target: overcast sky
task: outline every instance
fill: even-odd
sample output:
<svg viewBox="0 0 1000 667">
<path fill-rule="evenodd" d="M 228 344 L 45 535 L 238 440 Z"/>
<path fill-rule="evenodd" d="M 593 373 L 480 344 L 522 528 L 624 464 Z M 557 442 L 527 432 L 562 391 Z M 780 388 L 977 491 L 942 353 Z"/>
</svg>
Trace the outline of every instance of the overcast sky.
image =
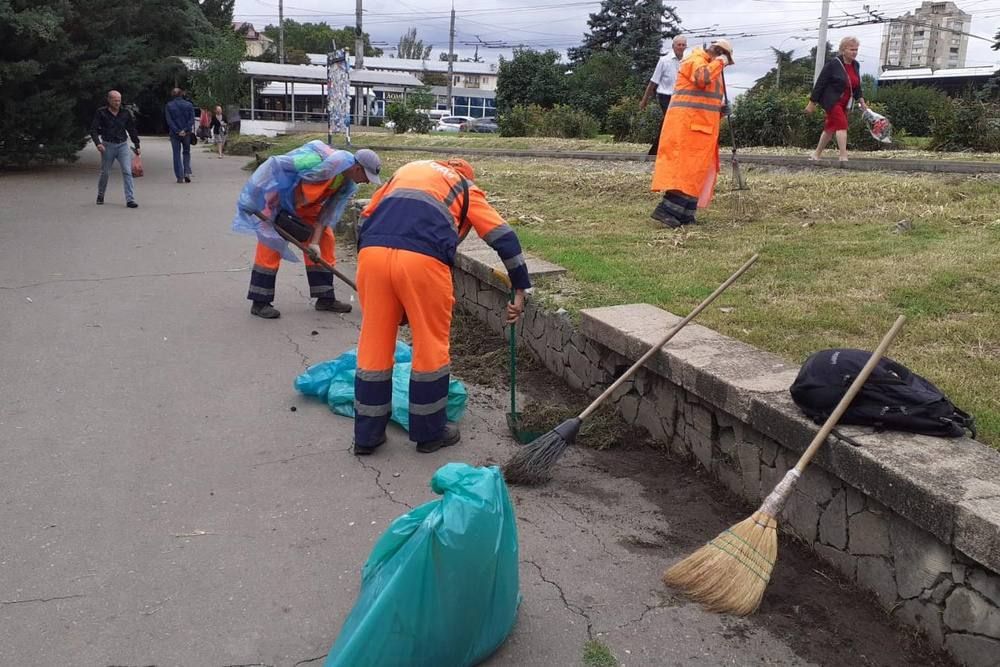
<svg viewBox="0 0 1000 667">
<path fill-rule="evenodd" d="M 701 35 L 726 34 L 733 42 L 737 65 L 726 71 L 731 89 L 749 86 L 774 65 L 770 45 L 804 56 L 817 40 L 821 0 L 679 0 L 666 3 L 675 7 L 692 47 L 710 39 Z M 590 13 L 598 11 L 600 0 L 457 0 L 456 5 L 456 27 L 455 50 L 463 57 L 472 57 L 476 43 L 523 45 L 541 50 L 552 48 L 562 52 L 580 43 Z M 373 42 L 391 56 L 400 36 L 410 27 L 416 27 L 418 37 L 435 48 L 430 56 L 436 60 L 442 51 L 447 52 L 451 0 L 364 0 L 363 29 L 371 35 Z M 355 24 L 355 2 L 348 0 L 285 0 L 284 15 L 303 23 L 325 21 L 335 28 Z M 832 0 L 829 24 L 854 23 L 867 17 L 863 6 L 890 18 L 918 8 L 920 0 Z M 861 40 L 859 58 L 864 72 L 877 74 L 882 24 L 830 29 L 828 39 L 835 47 L 843 36 L 854 35 Z M 1000 25 L 1000 0 L 966 0 L 955 3 L 973 17 L 970 33 L 992 39 Z M 235 19 L 251 22 L 260 29 L 277 22 L 278 0 L 235 0 Z M 991 42 L 970 37 L 966 66 L 1000 65 L 1000 53 L 990 50 Z M 496 62 L 500 55 L 511 58 L 511 48 L 480 47 L 479 54 L 488 62 Z"/>
</svg>

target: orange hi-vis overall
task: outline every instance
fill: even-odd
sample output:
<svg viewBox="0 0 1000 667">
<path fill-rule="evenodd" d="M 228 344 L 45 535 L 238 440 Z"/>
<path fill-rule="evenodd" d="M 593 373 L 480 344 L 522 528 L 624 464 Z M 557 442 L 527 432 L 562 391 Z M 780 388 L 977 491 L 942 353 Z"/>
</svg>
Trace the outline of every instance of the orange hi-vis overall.
<svg viewBox="0 0 1000 667">
<path fill-rule="evenodd" d="M 705 50 L 699 48 L 694 50 L 680 65 L 672 97 L 662 126 L 651 189 L 665 192 L 663 203 L 680 222 L 692 222 L 698 207 L 706 207 L 711 200 L 719 168 L 718 140 L 724 96 L 722 79 L 723 63 L 720 59 L 710 60 Z"/>
<path fill-rule="evenodd" d="M 528 289 L 531 284 L 517 236 L 487 201 L 484 192 L 444 163 L 432 161 L 417 161 L 403 166 L 376 192 L 361 216 L 357 278 L 362 317 L 355 388 L 355 447 L 376 447 L 382 440 L 391 410 L 391 378 L 398 327 L 405 312 L 412 333 L 413 347 L 409 413 L 410 440 L 419 443 L 441 439 L 446 423 L 446 409 L 450 370 L 449 338 L 454 296 L 450 269 L 457 245 L 471 227 L 501 256 L 515 289 Z M 467 215 L 463 222 L 462 211 L 467 204 Z"/>
<path fill-rule="evenodd" d="M 295 212 L 306 224 L 315 225 L 322 209 L 328 199 L 337 193 L 346 180 L 343 174 L 339 174 L 330 180 L 316 183 L 302 182 L 295 188 Z M 247 299 L 254 301 L 270 303 L 274 300 L 276 276 L 281 260 L 281 254 L 258 241 Z M 322 266 L 314 263 L 304 253 L 304 258 L 311 298 L 334 298 L 333 274 Z M 320 256 L 332 266 L 335 262 L 335 238 L 332 230 L 327 226 L 320 235 Z"/>
</svg>

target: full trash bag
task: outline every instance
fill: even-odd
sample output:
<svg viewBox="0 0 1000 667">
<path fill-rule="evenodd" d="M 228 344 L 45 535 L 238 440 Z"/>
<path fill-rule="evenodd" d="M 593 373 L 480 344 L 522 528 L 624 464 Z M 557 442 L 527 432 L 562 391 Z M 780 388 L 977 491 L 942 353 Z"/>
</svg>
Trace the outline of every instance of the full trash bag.
<svg viewBox="0 0 1000 667">
<path fill-rule="evenodd" d="M 313 365 L 295 379 L 295 388 L 302 393 L 324 399 L 335 413 L 354 418 L 354 385 L 357 366 L 357 351 L 355 347 L 334 359 Z M 391 419 L 408 431 L 409 423 L 409 381 L 411 372 L 412 348 L 401 340 L 396 342 L 392 380 L 392 406 Z M 446 411 L 447 421 L 458 422 L 464 414 L 467 398 L 467 392 L 462 382 L 452 377 L 449 382 Z"/>
<path fill-rule="evenodd" d="M 324 667 L 459 667 L 478 664 L 490 656 L 504 641 L 514 626 L 519 603 L 518 546 L 515 514 L 502 475 L 497 467 L 475 467 L 462 463 L 449 463 L 437 470 L 431 481 L 431 489 L 443 498 L 426 503 L 395 519 L 377 542 L 363 568 L 360 593 L 328 655 Z"/>
</svg>

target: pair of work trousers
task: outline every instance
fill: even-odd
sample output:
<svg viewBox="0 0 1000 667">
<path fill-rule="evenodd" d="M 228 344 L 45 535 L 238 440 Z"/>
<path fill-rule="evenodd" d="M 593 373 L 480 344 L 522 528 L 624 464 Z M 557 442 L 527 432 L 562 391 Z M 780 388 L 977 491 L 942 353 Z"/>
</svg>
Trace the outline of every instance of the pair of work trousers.
<svg viewBox="0 0 1000 667">
<path fill-rule="evenodd" d="M 416 443 L 433 441 L 442 438 L 446 422 L 446 410 L 450 372 L 449 339 L 454 297 L 450 267 L 435 258 L 415 252 L 392 248 L 371 246 L 361 249 L 358 258 L 357 283 L 362 312 L 362 321 L 357 356 L 358 365 L 355 384 L 355 444 L 359 447 L 372 447 L 381 441 L 391 412 L 393 362 L 398 328 L 405 311 L 412 333 L 412 368 L 409 389 L 409 436 Z"/>
<path fill-rule="evenodd" d="M 663 118 L 661 121 L 661 125 L 654 138 L 650 149 L 647 154 L 649 155 L 656 156 L 658 152 L 659 139 L 662 132 L 662 126 L 666 119 L 666 113 L 670 103 L 671 95 L 657 93 L 657 99 L 663 113 Z"/>
<path fill-rule="evenodd" d="M 250 285 L 247 298 L 253 301 L 270 303 L 274 300 L 276 276 L 281 260 L 281 254 L 258 241 L 253 269 L 251 273 Z M 304 254 L 305 263 L 311 298 L 334 298 L 333 273 L 313 262 Z M 323 230 L 320 240 L 320 256 L 332 266 L 335 262 L 335 240 L 333 232 L 328 227 Z"/>
</svg>

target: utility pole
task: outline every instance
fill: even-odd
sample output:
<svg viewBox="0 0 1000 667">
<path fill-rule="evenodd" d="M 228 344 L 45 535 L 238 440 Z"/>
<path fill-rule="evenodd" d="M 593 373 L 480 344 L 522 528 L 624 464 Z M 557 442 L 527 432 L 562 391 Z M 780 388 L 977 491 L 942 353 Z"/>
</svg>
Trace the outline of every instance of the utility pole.
<svg viewBox="0 0 1000 667">
<path fill-rule="evenodd" d="M 830 0 L 823 0 L 815 62 L 814 77 L 814 82 L 818 79 L 825 63 L 827 40 L 827 34 Z"/>
<path fill-rule="evenodd" d="M 455 24 L 455 10 L 453 1 L 452 6 L 450 24 L 449 47 L 448 69 L 447 74 L 448 78 L 447 85 L 447 103 L 448 113 L 451 114 L 453 109 L 453 76 L 454 48 Z"/>
<path fill-rule="evenodd" d="M 364 63 L 364 42 L 362 24 L 363 4 L 363 0 L 356 0 L 356 25 L 355 48 L 355 60 L 354 65 L 355 69 L 363 69 Z M 363 97 L 363 88 L 359 85 L 355 87 L 355 123 L 362 117 L 365 107 Z"/>
<path fill-rule="evenodd" d="M 279 0 L 278 6 L 279 10 L 279 44 L 278 48 L 279 52 L 279 63 L 285 63 L 284 29 L 283 12 L 283 0 Z"/>
</svg>

